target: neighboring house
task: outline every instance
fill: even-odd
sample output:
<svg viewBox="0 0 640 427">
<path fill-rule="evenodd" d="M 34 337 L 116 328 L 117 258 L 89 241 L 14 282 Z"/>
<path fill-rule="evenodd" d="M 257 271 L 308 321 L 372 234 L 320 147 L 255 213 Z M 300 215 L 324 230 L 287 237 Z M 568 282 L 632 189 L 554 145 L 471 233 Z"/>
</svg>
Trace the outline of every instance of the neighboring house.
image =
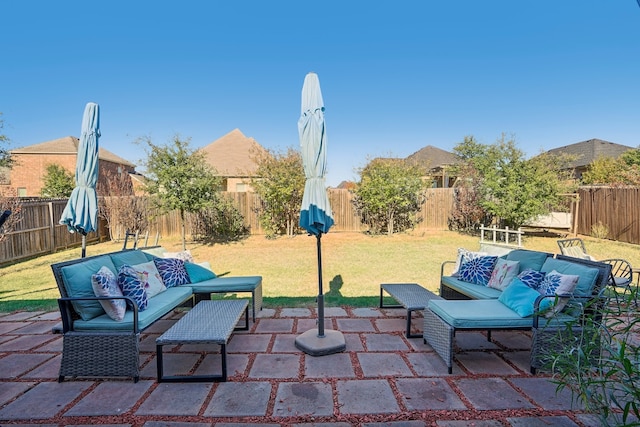
<svg viewBox="0 0 640 427">
<path fill-rule="evenodd" d="M 456 155 L 452 153 L 430 145 L 429 145 L 407 157 L 407 161 L 414 162 L 423 165 L 428 168 L 432 182 L 432 187 L 437 188 L 452 188 L 457 176 L 451 176 L 451 167 L 455 165 L 458 161 Z"/>
<path fill-rule="evenodd" d="M 617 158 L 627 151 L 635 148 L 598 139 L 591 139 L 589 140 L 580 142 L 552 149 L 547 151 L 548 154 L 556 155 L 565 154 L 576 158 L 568 164 L 568 169 L 574 169 L 574 178 L 579 180 L 592 162 L 597 159 L 603 157 L 608 157 Z"/>
<path fill-rule="evenodd" d="M 199 150 L 205 154 L 206 162 L 214 167 L 218 176 L 222 177 L 222 191 L 237 192 L 245 192 L 252 191 L 250 184 L 251 177 L 254 176 L 258 168 L 256 157 L 267 152 L 254 138 L 246 137 L 239 129 L 235 129 L 208 145 Z"/>
<path fill-rule="evenodd" d="M 13 150 L 11 150 L 11 155 L 15 162 L 7 177 L 0 182 L 0 187 L 16 189 L 18 197 L 38 197 L 43 186 L 47 167 L 51 164 L 58 164 L 75 175 L 77 149 L 80 139 L 70 136 L 61 138 Z M 99 182 L 106 179 L 108 171 L 112 173 L 124 173 L 135 174 L 135 165 L 99 146 Z"/>
</svg>

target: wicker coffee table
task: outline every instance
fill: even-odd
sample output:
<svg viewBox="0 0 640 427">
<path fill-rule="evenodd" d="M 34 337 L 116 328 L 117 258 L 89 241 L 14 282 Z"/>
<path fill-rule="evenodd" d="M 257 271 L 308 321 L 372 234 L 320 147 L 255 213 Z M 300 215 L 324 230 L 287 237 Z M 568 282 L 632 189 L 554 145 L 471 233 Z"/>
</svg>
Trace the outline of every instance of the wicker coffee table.
<svg viewBox="0 0 640 427">
<path fill-rule="evenodd" d="M 227 381 L 226 345 L 231 335 L 234 330 L 249 330 L 248 300 L 208 300 L 200 302 L 162 335 L 156 339 L 157 365 L 158 382 L 196 382 Z M 215 344 L 220 345 L 220 349 L 222 364 L 222 373 L 218 375 L 169 376 L 163 376 L 163 346 L 179 344 Z M 245 326 L 239 328 L 235 327 L 244 313 Z"/>
<path fill-rule="evenodd" d="M 429 300 L 434 299 L 443 299 L 435 294 L 416 283 L 401 283 L 397 284 L 380 284 L 380 308 L 403 308 L 407 309 L 406 329 L 406 338 L 415 338 L 422 337 L 422 334 L 411 334 L 411 327 L 412 313 L 415 311 L 423 311 L 428 304 Z M 383 291 L 387 293 L 393 298 L 401 304 L 399 305 L 383 305 Z"/>
</svg>

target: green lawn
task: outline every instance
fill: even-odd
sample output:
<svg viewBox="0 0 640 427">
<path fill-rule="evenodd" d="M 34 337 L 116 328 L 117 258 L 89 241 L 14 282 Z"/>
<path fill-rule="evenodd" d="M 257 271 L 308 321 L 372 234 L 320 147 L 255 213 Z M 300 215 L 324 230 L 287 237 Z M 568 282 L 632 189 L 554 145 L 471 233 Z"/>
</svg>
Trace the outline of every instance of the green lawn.
<svg viewBox="0 0 640 427">
<path fill-rule="evenodd" d="M 386 282 L 416 282 L 431 290 L 437 290 L 439 284 L 440 266 L 443 261 L 455 259 L 458 247 L 478 250 L 479 238 L 448 231 L 431 231 L 422 233 L 387 236 L 370 236 L 359 233 L 329 233 L 322 238 L 323 279 L 326 305 L 376 306 L 378 302 L 379 284 Z M 318 289 L 316 238 L 304 235 L 290 238 L 267 239 L 263 236 L 252 236 L 243 241 L 225 244 L 205 244 L 190 242 L 188 246 L 197 261 L 209 261 L 217 274 L 244 275 L 263 275 L 263 290 L 266 306 L 293 306 L 314 304 Z M 59 296 L 50 267 L 51 263 L 78 257 L 81 249 L 76 248 L 0 268 L 0 313 L 21 310 L 57 310 L 56 300 Z M 584 237 L 589 254 L 599 258 L 621 257 L 629 260 L 635 266 L 640 266 L 640 253 L 638 246 Z M 558 253 L 557 237 L 524 237 L 524 248 Z M 109 242 L 88 246 L 87 255 L 93 255 L 120 250 L 123 244 Z M 179 239 L 164 239 L 160 243 L 170 251 L 181 250 Z"/>
</svg>

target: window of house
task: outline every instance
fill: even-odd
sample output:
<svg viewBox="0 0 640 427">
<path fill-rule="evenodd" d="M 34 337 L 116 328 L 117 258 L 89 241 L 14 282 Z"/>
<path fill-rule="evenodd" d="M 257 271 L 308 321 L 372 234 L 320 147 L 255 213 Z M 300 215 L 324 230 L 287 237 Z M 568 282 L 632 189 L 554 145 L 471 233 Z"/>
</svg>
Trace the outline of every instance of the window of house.
<svg viewBox="0 0 640 427">
<path fill-rule="evenodd" d="M 235 191 L 238 192 L 246 192 L 247 190 L 247 185 L 244 183 L 237 183 L 236 186 Z"/>
<path fill-rule="evenodd" d="M 17 188 L 17 196 L 20 197 L 26 197 L 27 195 L 27 189 L 24 187 L 21 187 Z"/>
</svg>

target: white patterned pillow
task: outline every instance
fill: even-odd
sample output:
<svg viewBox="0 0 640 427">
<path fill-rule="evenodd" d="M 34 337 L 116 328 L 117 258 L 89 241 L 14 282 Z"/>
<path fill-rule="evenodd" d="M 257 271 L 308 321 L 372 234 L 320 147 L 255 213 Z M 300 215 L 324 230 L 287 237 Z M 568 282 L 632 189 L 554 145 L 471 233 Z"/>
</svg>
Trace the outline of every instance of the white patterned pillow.
<svg viewBox="0 0 640 427">
<path fill-rule="evenodd" d="M 475 252 L 462 248 L 458 248 L 458 254 L 452 275 L 453 276 L 457 276 L 462 265 L 463 264 L 475 258 L 490 255 L 486 252 Z"/>
<path fill-rule="evenodd" d="M 166 290 L 166 286 L 165 286 L 153 260 L 148 262 L 135 265 L 132 266 L 137 272 L 142 273 L 146 282 L 146 288 L 147 297 L 150 298 Z"/>
<path fill-rule="evenodd" d="M 519 268 L 519 261 L 512 261 L 498 258 L 495 265 L 488 283 L 487 286 L 493 288 L 503 291 L 518 274 Z"/>
<path fill-rule="evenodd" d="M 174 252 L 166 252 L 162 254 L 163 259 L 164 258 L 173 258 L 182 260 L 182 261 L 194 263 L 194 259 L 189 250 L 184 250 L 186 251 Z"/>
<path fill-rule="evenodd" d="M 94 292 L 97 297 L 108 297 L 123 296 L 123 294 L 119 286 L 118 286 L 116 277 L 108 267 L 104 266 L 96 273 L 91 276 L 92 287 Z M 126 301 L 123 299 L 116 299 L 114 300 L 101 300 L 99 301 L 108 316 L 115 321 L 123 321 L 126 309 Z"/>
<path fill-rule="evenodd" d="M 558 296 L 552 309 L 545 314 L 549 318 L 563 310 L 569 300 L 568 295 L 572 295 L 576 288 L 579 278 L 577 275 L 567 275 L 559 273 L 555 270 L 553 270 L 546 274 L 544 278 L 540 283 L 537 290 L 541 295 L 550 296 Z"/>
</svg>

